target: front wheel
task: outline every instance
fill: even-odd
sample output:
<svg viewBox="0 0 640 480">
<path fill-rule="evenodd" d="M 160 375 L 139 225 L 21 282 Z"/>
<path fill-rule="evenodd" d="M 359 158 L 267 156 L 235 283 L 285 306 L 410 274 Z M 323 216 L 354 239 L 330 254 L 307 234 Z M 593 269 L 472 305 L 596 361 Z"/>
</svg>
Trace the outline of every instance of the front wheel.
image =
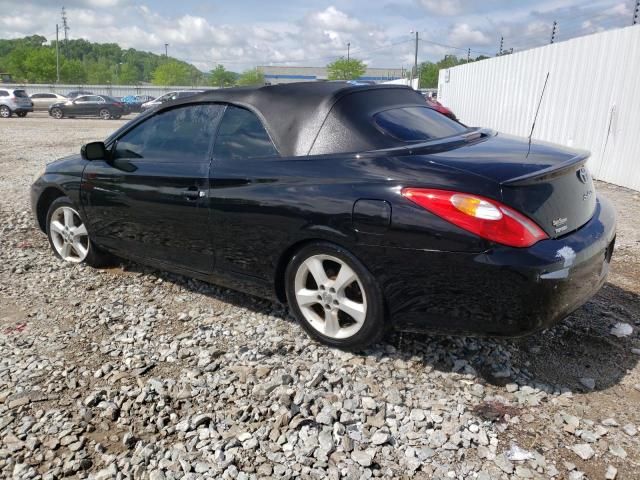
<svg viewBox="0 0 640 480">
<path fill-rule="evenodd" d="M 112 118 L 111 112 L 107 109 L 101 109 L 99 112 L 99 114 L 100 118 L 104 120 L 108 120 Z"/>
<path fill-rule="evenodd" d="M 12 112 L 10 108 L 9 107 L 5 105 L 1 105 L 0 108 L 0 117 L 5 118 L 9 118 L 12 116 Z"/>
<path fill-rule="evenodd" d="M 305 246 L 293 256 L 285 272 L 285 286 L 289 307 L 310 336 L 330 346 L 352 350 L 361 349 L 380 340 L 386 329 L 385 315 L 383 297 L 376 280 L 363 264 L 347 250 L 327 242 L 319 242 Z"/>
<path fill-rule="evenodd" d="M 46 228 L 47 235 L 51 246 L 57 256 L 65 261 L 73 263 L 85 263 L 94 267 L 104 266 L 109 263 L 109 256 L 96 248 L 91 240 L 84 221 L 71 201 L 66 197 L 60 197 L 53 202 L 48 210 Z"/>
<path fill-rule="evenodd" d="M 59 108 L 53 108 L 51 111 L 51 116 L 55 118 L 56 119 L 62 119 L 64 115 L 61 109 Z"/>
</svg>

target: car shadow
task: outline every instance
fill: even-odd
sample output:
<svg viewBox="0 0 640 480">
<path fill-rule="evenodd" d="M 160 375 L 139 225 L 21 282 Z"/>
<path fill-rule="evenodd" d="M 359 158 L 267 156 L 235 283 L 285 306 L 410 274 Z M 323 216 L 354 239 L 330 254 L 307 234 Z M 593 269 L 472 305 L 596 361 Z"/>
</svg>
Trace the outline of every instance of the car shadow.
<svg viewBox="0 0 640 480">
<path fill-rule="evenodd" d="M 515 383 L 541 389 L 549 393 L 561 391 L 585 392 L 604 390 L 618 384 L 629 370 L 633 369 L 640 360 L 640 355 L 633 354 L 631 349 L 640 348 L 640 319 L 640 296 L 607 282 L 595 297 L 553 328 L 518 339 L 504 339 L 391 332 L 384 341 L 357 354 L 385 358 L 418 361 L 429 367 L 442 372 L 456 372 L 470 375 L 480 382 L 497 386 Z M 275 316 L 295 322 L 285 305 L 175 274 L 128 262 L 125 270 L 153 275 L 211 299 L 262 314 Z M 630 336 L 616 337 L 610 333 L 612 326 L 619 322 L 629 323 L 635 329 Z M 593 379 L 593 388 L 589 388 L 589 379 Z"/>
</svg>

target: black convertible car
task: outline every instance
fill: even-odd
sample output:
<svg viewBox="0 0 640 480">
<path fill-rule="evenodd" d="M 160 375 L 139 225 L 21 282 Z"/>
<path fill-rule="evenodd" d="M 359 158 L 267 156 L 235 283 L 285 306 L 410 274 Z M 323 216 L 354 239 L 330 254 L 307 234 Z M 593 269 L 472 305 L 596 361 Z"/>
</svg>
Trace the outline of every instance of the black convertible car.
<svg viewBox="0 0 640 480">
<path fill-rule="evenodd" d="M 167 103 L 138 117 L 101 142 L 86 144 L 79 154 L 50 163 L 32 187 L 32 207 L 39 226 L 47 234 L 55 254 L 67 261 L 99 265 L 109 253 L 258 295 L 286 301 L 309 334 L 329 345 L 357 349 L 378 340 L 390 326 L 401 330 L 519 336 L 554 324 L 589 299 L 605 281 L 615 239 L 615 213 L 607 199 L 597 196 L 585 163 L 589 154 L 477 128 L 466 127 L 426 107 L 420 94 L 406 87 L 357 85 L 328 82 L 217 90 Z"/>
</svg>

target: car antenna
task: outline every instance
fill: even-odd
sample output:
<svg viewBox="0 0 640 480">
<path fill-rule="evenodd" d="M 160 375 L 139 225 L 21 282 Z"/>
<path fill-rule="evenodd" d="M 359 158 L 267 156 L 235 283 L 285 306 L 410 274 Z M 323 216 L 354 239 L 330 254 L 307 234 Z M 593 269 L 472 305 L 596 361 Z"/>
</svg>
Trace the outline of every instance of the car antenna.
<svg viewBox="0 0 640 480">
<path fill-rule="evenodd" d="M 541 94 L 532 125 L 528 140 L 528 148 L 527 157 L 529 156 L 531 145 L 532 137 L 537 119 L 538 114 L 540 109 L 542 100 L 545 92 L 549 76 L 549 72 L 547 72 L 547 73 Z"/>
</svg>

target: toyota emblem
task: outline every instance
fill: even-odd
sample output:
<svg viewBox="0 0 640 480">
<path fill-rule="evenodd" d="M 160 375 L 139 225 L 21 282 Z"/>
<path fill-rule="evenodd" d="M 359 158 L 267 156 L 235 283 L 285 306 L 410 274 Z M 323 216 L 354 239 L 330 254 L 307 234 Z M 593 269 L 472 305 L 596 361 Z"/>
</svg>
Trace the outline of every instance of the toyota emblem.
<svg viewBox="0 0 640 480">
<path fill-rule="evenodd" d="M 588 172 L 586 168 L 585 167 L 581 167 L 577 172 L 578 179 L 583 183 L 586 184 L 588 180 Z"/>
</svg>

